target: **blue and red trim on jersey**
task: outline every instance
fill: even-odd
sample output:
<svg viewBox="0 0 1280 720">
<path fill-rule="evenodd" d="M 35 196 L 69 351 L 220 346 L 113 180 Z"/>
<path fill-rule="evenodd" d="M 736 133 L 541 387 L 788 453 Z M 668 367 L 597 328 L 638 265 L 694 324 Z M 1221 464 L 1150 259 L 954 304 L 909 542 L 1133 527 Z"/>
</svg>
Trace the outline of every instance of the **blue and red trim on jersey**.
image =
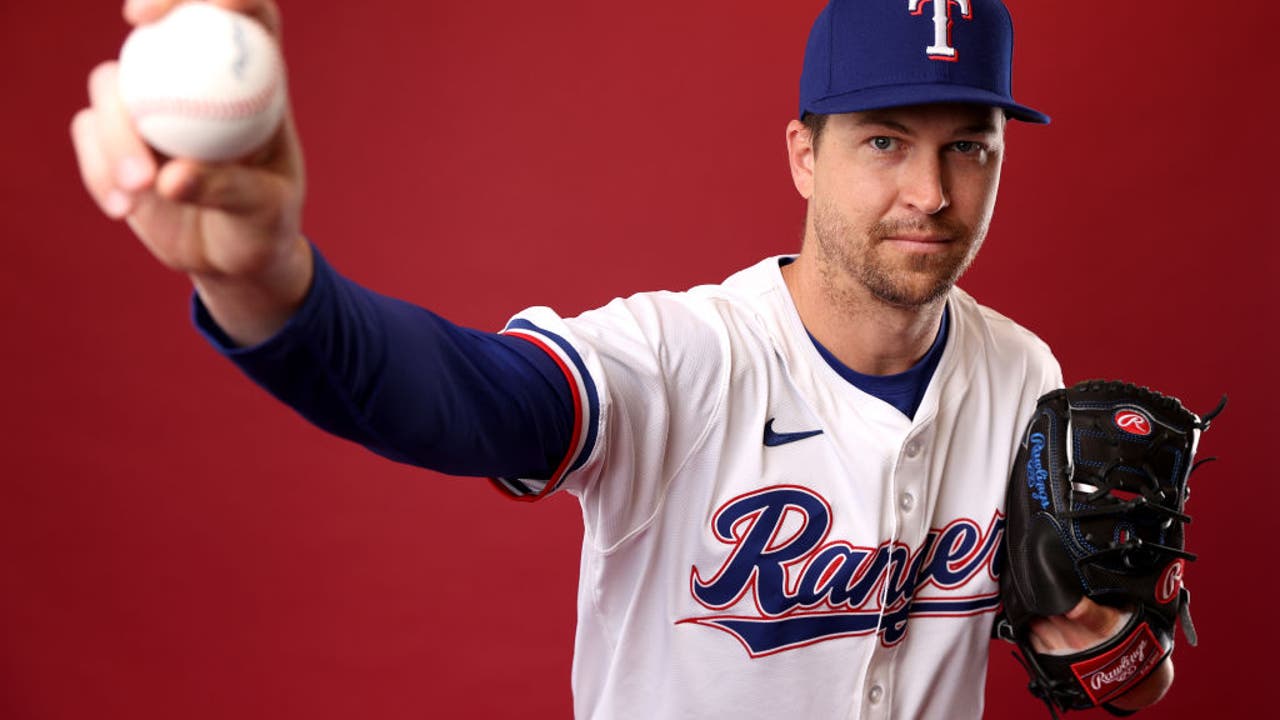
<svg viewBox="0 0 1280 720">
<path fill-rule="evenodd" d="M 548 480 L 492 478 L 496 486 L 515 499 L 526 501 L 537 500 L 558 490 L 568 475 L 582 466 L 590 456 L 596 442 L 600 415 L 599 398 L 595 385 L 581 356 L 569 342 L 558 334 L 543 329 L 524 319 L 516 319 L 507 324 L 501 334 L 527 341 L 544 351 L 556 364 L 564 374 L 571 396 L 571 404 L 574 410 L 573 429 L 567 452 Z"/>
</svg>

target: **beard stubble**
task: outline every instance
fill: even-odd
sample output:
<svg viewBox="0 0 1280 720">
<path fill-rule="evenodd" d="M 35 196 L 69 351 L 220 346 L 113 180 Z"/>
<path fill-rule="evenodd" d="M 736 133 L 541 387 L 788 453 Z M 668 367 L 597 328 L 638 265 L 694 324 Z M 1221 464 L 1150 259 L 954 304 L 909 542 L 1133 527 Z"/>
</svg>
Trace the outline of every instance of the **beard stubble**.
<svg viewBox="0 0 1280 720">
<path fill-rule="evenodd" d="M 971 228 L 955 220 L 931 217 L 916 220 L 880 221 L 864 229 L 856 228 L 834 208 L 824 203 L 816 203 L 814 213 L 814 232 L 824 267 L 823 276 L 835 291 L 846 286 L 837 277 L 852 278 L 878 300 L 897 308 L 917 308 L 934 302 L 946 295 L 970 265 L 984 239 L 987 227 Z M 896 252 L 884 243 L 885 238 L 900 234 L 920 234 L 924 233 L 952 238 L 950 253 L 914 253 Z"/>
</svg>

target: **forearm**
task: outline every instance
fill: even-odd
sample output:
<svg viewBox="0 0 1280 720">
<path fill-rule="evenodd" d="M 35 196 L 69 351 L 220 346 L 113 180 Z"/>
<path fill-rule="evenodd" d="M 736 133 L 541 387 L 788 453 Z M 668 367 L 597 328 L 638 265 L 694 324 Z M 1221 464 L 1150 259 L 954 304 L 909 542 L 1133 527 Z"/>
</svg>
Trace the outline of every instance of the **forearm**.
<svg viewBox="0 0 1280 720">
<path fill-rule="evenodd" d="M 195 321 L 210 340 L 249 377 L 322 429 L 360 444 L 391 459 L 454 474 L 536 478 L 553 470 L 567 448 L 574 418 L 564 375 L 550 358 L 525 340 L 462 328 L 422 308 L 374 293 L 341 277 L 316 254 L 311 285 L 297 310 L 276 333 L 260 344 L 240 348 L 200 302 L 195 305 Z"/>
</svg>

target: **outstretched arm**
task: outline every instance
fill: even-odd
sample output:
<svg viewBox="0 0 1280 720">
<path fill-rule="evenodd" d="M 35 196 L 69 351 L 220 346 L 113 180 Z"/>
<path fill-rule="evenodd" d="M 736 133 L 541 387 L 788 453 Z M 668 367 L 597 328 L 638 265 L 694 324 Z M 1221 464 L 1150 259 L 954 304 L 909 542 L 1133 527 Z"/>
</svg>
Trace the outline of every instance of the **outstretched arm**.
<svg viewBox="0 0 1280 720">
<path fill-rule="evenodd" d="M 162 265 L 189 276 L 197 296 L 196 318 L 205 333 L 251 377 L 321 427 L 393 459 L 456 474 L 548 478 L 568 447 L 575 417 L 568 384 L 555 361 L 525 340 L 460 328 L 424 310 L 360 288 L 324 265 L 302 234 L 300 226 L 305 180 L 301 147 L 288 109 L 277 132 L 263 148 L 233 162 L 213 164 L 156 155 L 140 138 L 118 92 L 118 63 L 104 62 L 89 77 L 90 106 L 76 114 L 70 128 L 84 185 L 107 216 L 125 222 Z M 279 41 L 280 13 L 268 0 L 214 0 L 214 4 L 254 17 Z M 133 25 L 156 21 L 176 5 L 176 0 L 127 0 L 123 16 Z"/>
<path fill-rule="evenodd" d="M 321 428 L 394 460 L 458 475 L 548 479 L 568 450 L 576 413 L 565 373 L 546 352 L 522 338 L 460 327 L 420 307 L 370 291 L 339 275 L 316 253 L 313 285 L 299 310 L 280 331 L 262 344 L 239 348 L 226 336 L 197 297 L 194 319 L 207 338 L 260 385 Z"/>
</svg>

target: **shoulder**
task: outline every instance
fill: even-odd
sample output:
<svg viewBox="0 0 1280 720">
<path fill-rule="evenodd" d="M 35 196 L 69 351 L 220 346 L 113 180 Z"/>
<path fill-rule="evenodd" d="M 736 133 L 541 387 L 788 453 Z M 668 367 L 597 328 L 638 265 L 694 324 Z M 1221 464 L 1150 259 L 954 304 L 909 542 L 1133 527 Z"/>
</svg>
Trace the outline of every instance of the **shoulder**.
<svg viewBox="0 0 1280 720">
<path fill-rule="evenodd" d="M 957 330 L 962 336 L 962 341 L 970 346 L 967 352 L 981 356 L 998 371 L 1018 372 L 1038 376 L 1050 384 L 1060 382 L 1061 370 L 1050 346 L 1033 332 L 992 308 L 982 305 L 961 288 L 954 288 L 949 300 Z"/>
<path fill-rule="evenodd" d="M 968 332 L 980 337 L 984 341 L 1004 350 L 1026 352 L 1052 356 L 1050 346 L 1034 333 L 1003 314 L 976 301 L 977 300 L 960 288 L 954 288 L 951 297 L 951 307 Z"/>
<path fill-rule="evenodd" d="M 744 336 L 765 337 L 764 320 L 772 295 L 776 292 L 777 260 L 772 258 L 733 274 L 721 283 L 696 286 L 683 291 L 650 291 L 615 299 L 602 307 L 585 312 L 569 321 L 578 333 L 590 339 L 595 346 L 640 345 L 665 352 L 699 353 L 725 349 L 731 338 Z"/>
</svg>

